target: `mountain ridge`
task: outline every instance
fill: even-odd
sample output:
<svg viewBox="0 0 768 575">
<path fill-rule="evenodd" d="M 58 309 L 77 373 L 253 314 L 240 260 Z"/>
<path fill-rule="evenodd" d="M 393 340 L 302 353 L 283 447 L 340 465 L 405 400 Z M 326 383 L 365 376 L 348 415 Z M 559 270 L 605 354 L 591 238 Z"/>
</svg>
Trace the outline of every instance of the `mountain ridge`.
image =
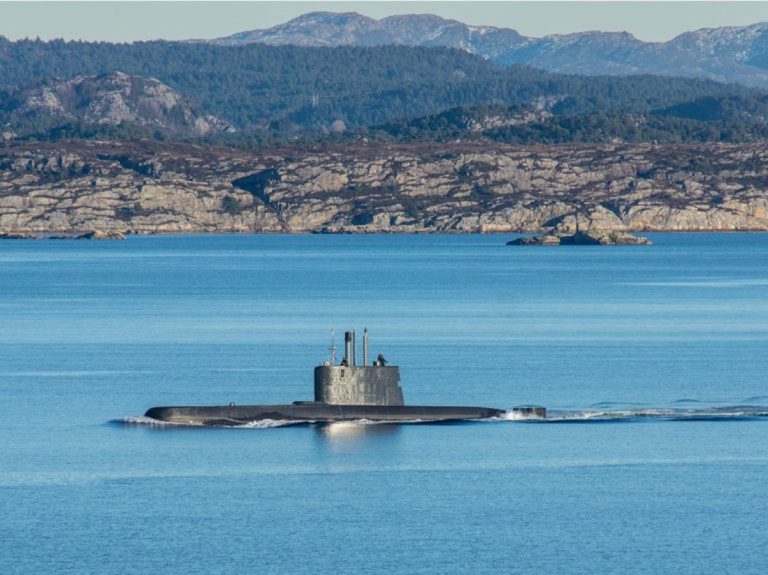
<svg viewBox="0 0 768 575">
<path fill-rule="evenodd" d="M 627 75 L 644 73 L 692 77 L 737 82 L 753 86 L 768 87 L 768 23 L 702 29 L 685 32 L 666 42 L 646 42 L 625 31 L 591 31 L 533 37 L 523 35 L 511 28 L 469 25 L 431 14 L 407 14 L 391 16 L 377 20 L 354 12 L 312 12 L 270 28 L 247 31 L 205 42 L 229 46 L 256 43 L 275 45 L 324 46 L 370 46 L 392 44 L 412 46 L 438 46 L 458 48 L 504 65 L 522 64 L 562 73 Z"/>
</svg>

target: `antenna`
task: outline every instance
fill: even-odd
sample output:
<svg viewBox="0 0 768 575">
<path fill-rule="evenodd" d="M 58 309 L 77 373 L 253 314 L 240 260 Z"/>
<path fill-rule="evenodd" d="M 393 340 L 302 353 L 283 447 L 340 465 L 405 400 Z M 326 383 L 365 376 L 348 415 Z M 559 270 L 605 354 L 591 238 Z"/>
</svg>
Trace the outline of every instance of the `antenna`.
<svg viewBox="0 0 768 575">
<path fill-rule="evenodd" d="M 329 356 L 331 365 L 335 364 L 336 357 L 335 334 L 335 329 L 332 328 L 330 331 L 331 335 L 331 344 L 328 350 L 329 352 Z"/>
</svg>

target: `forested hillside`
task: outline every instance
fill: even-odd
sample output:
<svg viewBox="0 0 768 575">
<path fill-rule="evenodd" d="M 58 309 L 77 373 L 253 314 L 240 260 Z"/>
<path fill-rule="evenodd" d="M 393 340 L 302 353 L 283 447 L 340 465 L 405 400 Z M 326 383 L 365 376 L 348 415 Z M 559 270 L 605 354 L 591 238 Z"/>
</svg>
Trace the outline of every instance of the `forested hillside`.
<svg viewBox="0 0 768 575">
<path fill-rule="evenodd" d="M 457 49 L 393 46 L 368 48 L 356 47 L 312 48 L 254 45 L 232 47 L 190 43 L 158 42 L 123 44 L 25 40 L 16 42 L 0 39 L 0 81 L 5 96 L 0 98 L 4 123 L 19 105 L 18 94 L 53 78 L 67 79 L 81 74 L 94 75 L 119 71 L 132 75 L 157 78 L 203 111 L 238 127 L 238 139 L 267 134 L 280 138 L 364 128 L 438 114 L 451 108 L 482 105 L 521 106 L 548 111 L 560 118 L 523 136 L 497 134 L 509 141 L 530 142 L 546 136 L 547 141 L 569 141 L 568 137 L 549 138 L 545 132 L 577 129 L 580 119 L 604 115 L 622 123 L 627 114 L 647 114 L 660 110 L 689 109 L 693 102 L 708 98 L 737 98 L 748 102 L 762 94 L 749 88 L 707 81 L 651 76 L 625 77 L 586 77 L 555 74 L 521 66 L 503 67 Z M 36 137 L 95 137 L 107 130 L 114 137 L 147 135 L 127 125 L 100 128 L 75 120 Z M 22 134 L 31 132 L 18 113 L 9 130 Z M 667 129 L 685 128 L 680 122 L 666 122 Z M 650 131 L 641 137 L 654 137 Z"/>
<path fill-rule="evenodd" d="M 601 108 L 585 111 L 589 106 L 564 103 L 553 106 L 551 111 L 538 109 L 529 105 L 504 106 L 500 105 L 485 105 L 455 108 L 433 115 L 390 122 L 367 131 L 367 137 L 388 141 L 422 141 L 489 140 L 522 145 L 538 144 L 630 142 L 678 143 L 683 142 L 749 142 L 768 138 L 768 95 L 754 94 L 749 96 L 739 95 L 709 96 L 662 108 L 641 110 Z M 562 108 L 571 108 L 573 113 L 563 113 Z"/>
</svg>

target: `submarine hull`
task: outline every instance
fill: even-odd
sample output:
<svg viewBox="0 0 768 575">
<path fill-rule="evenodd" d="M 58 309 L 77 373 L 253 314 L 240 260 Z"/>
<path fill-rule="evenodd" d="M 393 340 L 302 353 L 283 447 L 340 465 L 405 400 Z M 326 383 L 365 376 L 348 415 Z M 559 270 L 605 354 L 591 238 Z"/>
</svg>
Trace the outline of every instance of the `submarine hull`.
<svg viewBox="0 0 768 575">
<path fill-rule="evenodd" d="M 265 420 L 330 422 L 364 420 L 394 422 L 437 422 L 487 419 L 502 416 L 506 411 L 493 408 L 452 406 L 393 406 L 371 405 L 334 405 L 308 402 L 304 403 L 277 405 L 186 406 L 150 408 L 145 414 L 146 417 L 165 422 L 193 425 L 218 425 L 241 424 Z"/>
</svg>

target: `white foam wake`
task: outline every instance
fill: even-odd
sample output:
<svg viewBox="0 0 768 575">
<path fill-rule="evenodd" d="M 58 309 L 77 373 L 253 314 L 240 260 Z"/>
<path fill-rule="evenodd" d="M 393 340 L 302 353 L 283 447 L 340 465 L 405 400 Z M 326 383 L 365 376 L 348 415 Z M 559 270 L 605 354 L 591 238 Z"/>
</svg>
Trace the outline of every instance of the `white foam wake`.
<svg viewBox="0 0 768 575">
<path fill-rule="evenodd" d="M 539 420 L 544 419 L 540 416 L 532 413 L 528 413 L 522 412 L 518 410 L 509 410 L 497 418 L 492 419 L 509 420 L 515 421 L 534 420 Z"/>
<path fill-rule="evenodd" d="M 155 427 L 176 426 L 180 424 L 171 422 L 163 421 L 144 416 L 132 416 L 128 417 L 118 418 L 109 422 L 115 424 L 129 426 L 151 426 Z"/>
<path fill-rule="evenodd" d="M 258 420 L 246 422 L 235 422 L 231 425 L 225 425 L 224 427 L 255 429 L 262 429 L 282 427 L 293 425 L 306 424 L 312 422 L 301 420 L 279 420 L 265 419 L 263 420 Z"/>
<path fill-rule="evenodd" d="M 305 424 L 313 423 L 312 421 L 306 420 L 279 420 L 267 419 L 250 421 L 232 420 L 216 420 L 215 424 L 208 424 L 199 421 L 179 422 L 171 422 L 159 420 L 144 416 L 130 416 L 112 420 L 110 423 L 127 426 L 166 427 L 197 427 L 255 429 L 263 429 Z"/>
<path fill-rule="evenodd" d="M 545 418 L 519 413 L 512 410 L 505 413 L 500 419 L 515 421 L 534 421 L 552 423 L 565 422 L 586 422 L 657 421 L 706 421 L 729 420 L 748 420 L 768 417 L 768 407 L 764 406 L 744 405 L 689 409 L 679 408 L 598 409 L 574 410 L 550 410 Z"/>
</svg>

